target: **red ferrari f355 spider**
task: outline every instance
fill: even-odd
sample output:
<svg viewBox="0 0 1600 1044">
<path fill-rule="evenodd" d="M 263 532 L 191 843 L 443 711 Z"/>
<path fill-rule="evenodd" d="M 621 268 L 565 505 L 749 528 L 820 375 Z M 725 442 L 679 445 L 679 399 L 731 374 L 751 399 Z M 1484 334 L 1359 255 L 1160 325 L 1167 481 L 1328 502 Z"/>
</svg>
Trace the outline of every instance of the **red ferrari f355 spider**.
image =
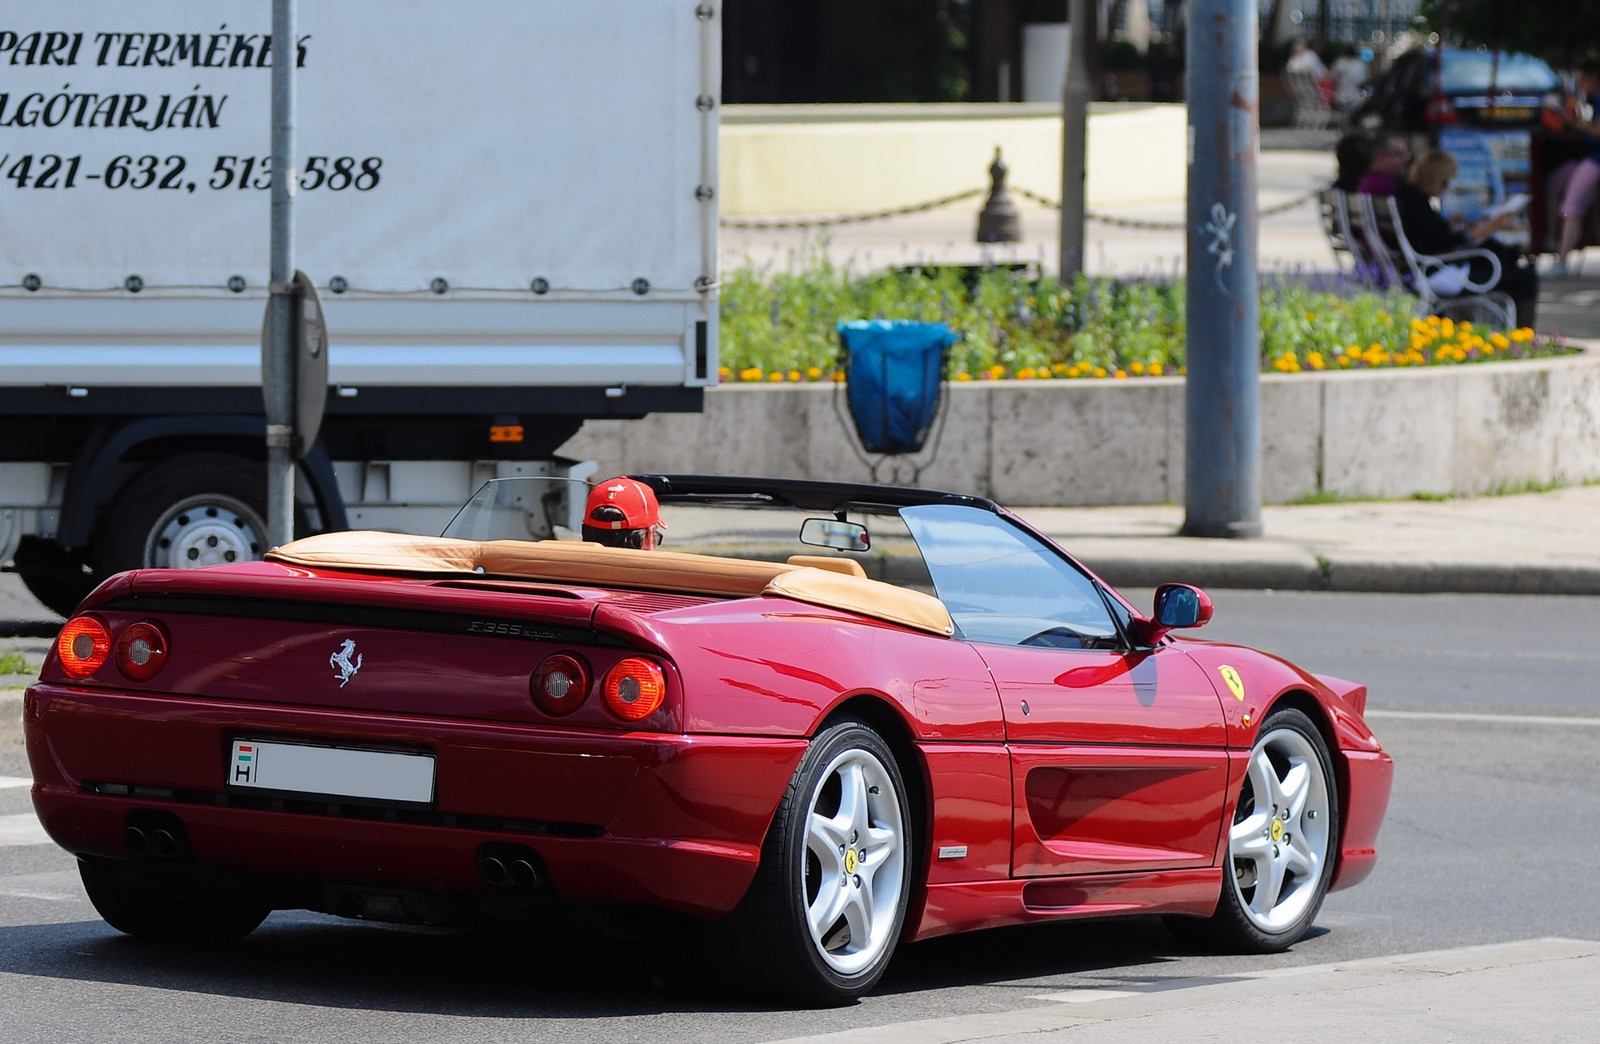
<svg viewBox="0 0 1600 1044">
<path fill-rule="evenodd" d="M 1366 689 L 1246 648 L 1177 637 L 1211 617 L 1211 601 L 1193 586 L 1165 584 L 1146 615 L 1019 518 L 985 499 L 899 487 L 695 476 L 637 476 L 655 490 L 677 550 L 632 550 L 572 540 L 584 489 L 546 480 L 500 479 L 481 490 L 442 538 L 343 532 L 294 541 L 257 562 L 206 569 L 123 572 L 98 588 L 67 623 L 24 706 L 36 811 L 51 838 L 78 857 L 86 891 L 107 923 L 132 935 L 212 940 L 248 934 L 274 908 L 439 924 L 518 923 L 552 908 L 670 911 L 745 949 L 736 964 L 812 1003 L 843 1003 L 872 988 L 901 942 L 996 925 L 1125 914 L 1164 913 L 1232 949 L 1279 951 L 1303 938 L 1328 891 L 1359 882 L 1372 870 L 1393 764 L 1363 720 Z"/>
</svg>

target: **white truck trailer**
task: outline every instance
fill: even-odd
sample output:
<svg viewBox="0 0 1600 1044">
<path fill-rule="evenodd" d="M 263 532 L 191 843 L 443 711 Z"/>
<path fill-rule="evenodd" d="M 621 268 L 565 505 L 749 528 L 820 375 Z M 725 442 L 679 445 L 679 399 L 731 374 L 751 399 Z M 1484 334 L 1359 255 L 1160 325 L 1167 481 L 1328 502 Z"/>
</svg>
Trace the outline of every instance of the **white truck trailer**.
<svg viewBox="0 0 1600 1044">
<path fill-rule="evenodd" d="M 318 288 L 330 339 L 326 409 L 318 440 L 297 471 L 297 532 L 357 527 L 436 532 L 482 478 L 563 470 L 555 452 L 587 419 L 697 410 L 717 374 L 717 140 L 720 75 L 719 5 L 700 0 L 303 0 L 297 5 L 294 262 Z M 0 0 L 0 554 L 43 602 L 63 613 L 110 571 L 149 565 L 198 566 L 260 555 L 266 534 L 261 332 L 267 295 L 270 237 L 272 5 L 264 0 Z"/>
</svg>

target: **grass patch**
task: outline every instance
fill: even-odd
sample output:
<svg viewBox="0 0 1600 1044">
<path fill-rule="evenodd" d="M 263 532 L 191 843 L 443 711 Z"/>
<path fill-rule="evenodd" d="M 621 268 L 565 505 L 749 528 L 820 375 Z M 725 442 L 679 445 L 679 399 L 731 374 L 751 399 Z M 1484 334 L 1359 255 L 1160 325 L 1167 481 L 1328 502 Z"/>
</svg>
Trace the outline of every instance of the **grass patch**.
<svg viewBox="0 0 1600 1044">
<path fill-rule="evenodd" d="M 0 675 L 35 675 L 38 671 L 38 666 L 29 664 L 21 653 L 13 652 L 0 653 Z"/>
</svg>

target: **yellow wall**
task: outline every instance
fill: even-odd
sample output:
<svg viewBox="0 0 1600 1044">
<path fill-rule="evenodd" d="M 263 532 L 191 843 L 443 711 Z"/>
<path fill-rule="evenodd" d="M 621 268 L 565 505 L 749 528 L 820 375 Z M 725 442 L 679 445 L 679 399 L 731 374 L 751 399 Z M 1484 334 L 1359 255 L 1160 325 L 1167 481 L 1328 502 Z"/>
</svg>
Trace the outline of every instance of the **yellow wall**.
<svg viewBox="0 0 1600 1044">
<path fill-rule="evenodd" d="M 1002 149 L 1011 186 L 1060 199 L 1061 125 L 1059 106 L 1031 104 L 972 104 L 966 105 L 730 106 L 723 111 L 720 141 L 721 214 L 726 217 L 847 214 L 906 206 L 989 185 L 988 168 L 997 145 Z M 1095 104 L 1089 117 L 1086 193 L 1089 208 L 1183 199 L 1185 188 L 1186 110 L 1181 104 Z M 1036 205 L 1018 196 L 1018 206 Z"/>
</svg>

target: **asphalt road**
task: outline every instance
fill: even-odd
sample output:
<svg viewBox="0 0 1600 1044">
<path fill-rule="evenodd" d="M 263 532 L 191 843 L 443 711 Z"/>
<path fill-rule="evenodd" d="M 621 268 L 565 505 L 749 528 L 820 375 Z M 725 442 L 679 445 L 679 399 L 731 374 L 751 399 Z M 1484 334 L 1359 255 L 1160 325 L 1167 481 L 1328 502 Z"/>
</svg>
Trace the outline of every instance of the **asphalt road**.
<svg viewBox="0 0 1600 1044">
<path fill-rule="evenodd" d="M 1092 990 L 1143 993 L 1195 988 L 1256 972 L 1552 936 L 1600 940 L 1600 900 L 1591 884 L 1600 853 L 1600 794 L 1593 765 L 1600 763 L 1600 710 L 1593 636 L 1600 628 L 1600 598 L 1334 595 L 1221 591 L 1208 638 L 1251 641 L 1313 668 L 1367 682 L 1375 727 L 1397 760 L 1396 791 L 1380 842 L 1381 864 L 1367 883 L 1328 898 L 1314 934 L 1290 953 L 1271 957 L 1221 957 L 1194 952 L 1152 919 L 994 931 L 906 947 L 877 993 L 850 1009 L 796 1012 L 751 1005 L 719 991 L 717 970 L 670 943 L 609 943 L 581 933 L 483 935 L 358 924 L 303 914 L 276 914 L 255 934 L 231 948 L 170 949 L 135 943 L 101 924 L 83 898 L 68 856 L 47 844 L 26 844 L 26 765 L 19 747 L 0 748 L 0 1041 L 185 1041 L 223 1035 L 235 1040 L 774 1040 L 825 1033 L 914 1036 L 922 1020 L 961 1015 L 998 1018 Z M 1256 1016 L 1295 1036 L 1294 1014 L 1265 1005 Z M 1194 1039 L 1230 1039 L 1228 1027 L 1212 1025 Z M 1472 1012 L 1458 1013 L 1464 1040 L 1471 1038 Z"/>
</svg>

